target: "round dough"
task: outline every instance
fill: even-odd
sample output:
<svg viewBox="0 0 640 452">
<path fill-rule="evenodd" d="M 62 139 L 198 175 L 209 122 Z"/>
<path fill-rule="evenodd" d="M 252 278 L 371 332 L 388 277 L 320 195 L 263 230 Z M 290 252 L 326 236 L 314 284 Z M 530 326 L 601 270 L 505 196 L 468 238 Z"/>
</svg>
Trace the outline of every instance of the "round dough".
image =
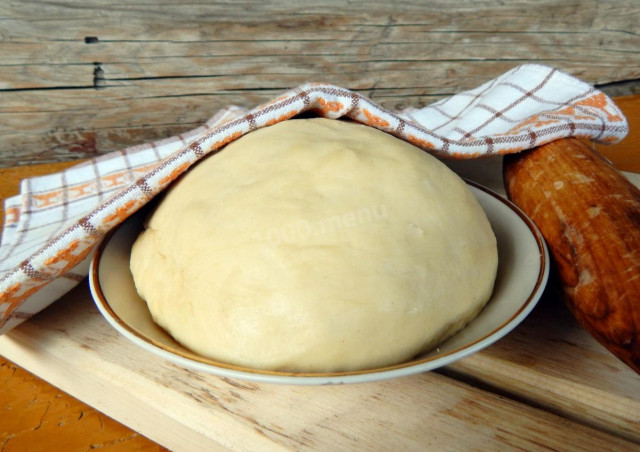
<svg viewBox="0 0 640 452">
<path fill-rule="evenodd" d="M 479 312 L 491 295 L 497 267 L 496 239 L 485 214 L 464 182 L 436 158 L 397 138 L 364 125 L 320 118 L 290 120 L 251 132 L 195 166 L 170 189 L 148 221 L 147 227 L 132 248 L 131 267 L 138 293 L 146 300 L 155 321 L 187 348 L 221 362 L 262 369 L 311 372 L 350 371 L 390 365 L 407 360 L 457 331 Z"/>
</svg>

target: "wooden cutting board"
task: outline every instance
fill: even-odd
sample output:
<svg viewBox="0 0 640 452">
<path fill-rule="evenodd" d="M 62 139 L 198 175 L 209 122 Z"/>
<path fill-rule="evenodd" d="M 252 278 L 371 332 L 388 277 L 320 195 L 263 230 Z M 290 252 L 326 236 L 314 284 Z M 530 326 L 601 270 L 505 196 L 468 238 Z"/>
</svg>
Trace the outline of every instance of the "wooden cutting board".
<svg viewBox="0 0 640 452">
<path fill-rule="evenodd" d="M 147 353 L 122 338 L 99 315 L 84 284 L 0 340 L 0 353 L 50 382 L 172 450 L 215 450 L 219 448 L 236 448 L 240 450 L 321 449 L 417 449 L 427 444 L 467 451 L 485 444 L 488 448 L 519 447 L 529 450 L 544 446 L 562 450 L 568 443 L 577 449 L 616 450 L 640 448 L 640 378 L 591 339 L 553 298 L 548 296 L 519 328 L 491 347 L 442 370 L 385 382 L 343 386 L 301 387 L 250 383 L 220 378 L 183 369 Z"/>
<path fill-rule="evenodd" d="M 0 339 L 0 354 L 172 450 L 220 450 L 344 449 L 413 450 L 429 448 L 463 450 L 518 448 L 529 450 L 546 448 L 605 450 L 640 450 L 640 377 L 611 355 L 578 325 L 550 289 L 530 316 L 513 332 L 490 347 L 441 370 L 384 382 L 342 386 L 300 387 L 249 383 L 193 372 L 164 361 L 134 346 L 114 331 L 98 313 L 84 283 L 51 306 Z M 502 191 L 499 161 L 454 163 L 457 172 Z M 3 171 L 0 176 L 35 173 L 25 170 Z M 640 140 L 634 137 L 628 154 L 633 156 Z M 637 156 L 629 165 L 640 163 Z M 640 177 L 629 175 L 638 184 Z"/>
</svg>

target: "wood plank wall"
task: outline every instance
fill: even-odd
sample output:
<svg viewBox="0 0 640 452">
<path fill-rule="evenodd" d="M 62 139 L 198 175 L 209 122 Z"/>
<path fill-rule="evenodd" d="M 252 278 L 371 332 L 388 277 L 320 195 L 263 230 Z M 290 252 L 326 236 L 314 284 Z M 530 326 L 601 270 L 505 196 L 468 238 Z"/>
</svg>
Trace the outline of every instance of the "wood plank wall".
<svg viewBox="0 0 640 452">
<path fill-rule="evenodd" d="M 554 66 L 619 95 L 640 92 L 640 4 L 636 1 L 571 0 L 457 1 L 421 1 L 393 2 L 387 0 L 321 1 L 238 1 L 198 2 L 182 1 L 130 2 L 0 0 L 0 167 L 84 158 L 186 131 L 202 123 L 219 108 L 232 103 L 250 108 L 306 81 L 328 82 L 361 92 L 389 108 L 419 107 L 477 85 L 521 63 L 535 62 Z"/>
</svg>

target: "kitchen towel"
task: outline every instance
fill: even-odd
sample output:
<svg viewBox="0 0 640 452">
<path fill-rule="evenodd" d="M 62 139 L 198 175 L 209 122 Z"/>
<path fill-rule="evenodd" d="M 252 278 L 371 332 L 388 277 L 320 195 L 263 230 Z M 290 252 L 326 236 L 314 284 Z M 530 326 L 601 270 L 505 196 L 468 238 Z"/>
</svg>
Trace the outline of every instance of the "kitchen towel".
<svg viewBox="0 0 640 452">
<path fill-rule="evenodd" d="M 251 110 L 231 106 L 220 111 L 203 126 L 185 134 L 107 154 L 55 174 L 23 180 L 20 194 L 5 201 L 5 215 L 0 247 L 0 334 L 6 332 L 53 302 L 85 278 L 92 253 L 105 234 L 145 204 L 202 157 L 217 152 L 230 142 L 253 130 L 286 120 L 303 113 L 336 119 L 347 118 L 388 132 L 442 158 L 471 159 L 518 152 L 561 138 L 575 136 L 605 143 L 615 143 L 628 133 L 627 121 L 611 99 L 590 85 L 554 68 L 526 63 L 474 89 L 461 93 L 423 108 L 394 112 L 386 110 L 365 97 L 347 89 L 325 84 L 305 84 Z"/>
</svg>

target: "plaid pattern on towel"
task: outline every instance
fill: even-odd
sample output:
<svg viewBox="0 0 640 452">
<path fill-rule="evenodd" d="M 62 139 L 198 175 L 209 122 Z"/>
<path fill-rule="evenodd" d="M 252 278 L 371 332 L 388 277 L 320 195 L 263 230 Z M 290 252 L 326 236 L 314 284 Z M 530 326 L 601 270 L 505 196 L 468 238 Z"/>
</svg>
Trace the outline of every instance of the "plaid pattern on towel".
<svg viewBox="0 0 640 452">
<path fill-rule="evenodd" d="M 54 174 L 22 181 L 20 195 L 5 200 L 5 219 L 0 245 L 0 334 L 4 333 L 47 306 L 73 287 L 86 276 L 92 252 L 105 234 L 137 210 L 205 155 L 217 152 L 230 142 L 253 130 L 286 120 L 304 112 L 335 119 L 343 117 L 383 130 L 441 157 L 467 159 L 518 152 L 564 137 L 579 136 L 606 143 L 615 143 L 628 133 L 627 121 L 611 99 L 591 86 L 569 75 L 549 67 L 529 64 L 517 67 L 475 89 L 461 93 L 421 109 L 408 109 L 401 112 L 388 111 L 366 98 L 349 90 L 325 84 L 305 84 L 253 110 L 229 107 L 219 112 L 202 127 L 175 137 L 114 152 Z"/>
</svg>

